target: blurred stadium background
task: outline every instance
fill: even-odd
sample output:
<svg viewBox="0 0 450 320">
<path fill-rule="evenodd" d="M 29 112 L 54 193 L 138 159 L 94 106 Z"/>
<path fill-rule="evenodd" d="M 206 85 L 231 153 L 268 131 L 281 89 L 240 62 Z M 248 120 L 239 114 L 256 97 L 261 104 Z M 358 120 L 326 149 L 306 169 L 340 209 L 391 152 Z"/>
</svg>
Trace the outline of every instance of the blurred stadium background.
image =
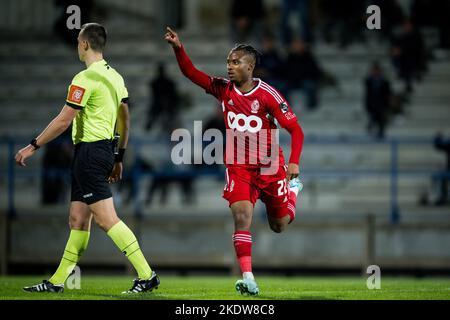
<svg viewBox="0 0 450 320">
<path fill-rule="evenodd" d="M 171 25 L 178 31 L 195 65 L 211 75 L 226 76 L 225 58 L 236 39 L 237 30 L 245 31 L 246 23 L 254 21 L 258 27 L 245 39 L 262 50 L 262 39 L 268 30 L 273 36 L 281 58 L 288 57 L 289 45 L 282 41 L 281 23 L 287 21 L 299 36 L 308 37 L 309 47 L 322 71 L 317 81 L 318 100 L 316 108 L 307 105 L 305 91 L 295 88 L 289 91 L 289 100 L 298 115 L 306 137 L 301 164 L 304 189 L 298 202 L 298 220 L 283 234 L 272 233 L 266 223 L 264 207 L 257 205 L 254 219 L 254 263 L 257 274 L 264 271 L 290 274 L 364 272 L 369 265 L 378 264 L 383 272 L 450 275 L 450 207 L 441 195 L 442 183 L 449 174 L 445 152 L 435 149 L 435 137 L 438 132 L 450 138 L 450 53 L 448 45 L 448 19 L 438 12 L 448 13 L 449 1 L 334 1 L 297 1 L 304 5 L 301 13 L 289 18 L 283 15 L 283 0 L 241 1 L 240 9 L 262 3 L 265 11 L 253 17 L 235 17 L 232 0 L 127 0 L 96 0 L 79 2 L 82 22 L 93 21 L 105 24 L 109 34 L 105 58 L 124 76 L 130 93 L 132 118 L 131 145 L 127 153 L 125 181 L 114 187 L 117 210 L 138 236 L 145 254 L 156 270 L 180 272 L 237 272 L 231 238 L 233 225 L 227 204 L 221 197 L 224 181 L 222 167 L 173 165 L 170 160 L 170 129 L 178 127 L 192 129 L 194 119 L 213 123 L 219 109 L 214 99 L 184 78 L 179 71 L 171 49 L 163 40 L 165 25 Z M 58 263 L 68 234 L 69 179 L 67 169 L 71 148 L 62 140 L 39 151 L 26 168 L 15 167 L 13 156 L 17 150 L 43 129 L 62 107 L 71 78 L 85 66 L 78 61 L 73 34 L 65 28 L 67 6 L 78 1 L 24 0 L 5 0 L 0 3 L 0 217 L 1 274 L 50 273 Z M 368 133 L 369 116 L 365 108 L 365 80 L 374 61 L 378 62 L 390 84 L 389 106 L 380 106 L 388 120 L 385 136 Z M 83 270 L 111 270 L 121 273 L 128 271 L 127 262 L 100 229 L 94 225 L 90 245 L 80 265 Z M 408 60 L 408 55 L 417 56 L 414 45 L 402 58 L 422 65 L 408 65 L 413 71 L 411 89 L 397 74 L 399 48 L 396 40 L 404 31 L 404 18 L 410 16 L 424 43 L 419 60 Z M 165 64 L 168 77 L 174 82 L 179 97 L 176 109 L 171 102 L 158 118 L 152 118 L 150 129 L 147 124 L 153 97 L 150 81 L 155 78 L 159 64 Z M 381 8 L 381 30 L 368 30 L 366 7 L 377 3 Z M 281 139 L 286 155 L 289 151 L 289 138 L 283 133 Z"/>
</svg>

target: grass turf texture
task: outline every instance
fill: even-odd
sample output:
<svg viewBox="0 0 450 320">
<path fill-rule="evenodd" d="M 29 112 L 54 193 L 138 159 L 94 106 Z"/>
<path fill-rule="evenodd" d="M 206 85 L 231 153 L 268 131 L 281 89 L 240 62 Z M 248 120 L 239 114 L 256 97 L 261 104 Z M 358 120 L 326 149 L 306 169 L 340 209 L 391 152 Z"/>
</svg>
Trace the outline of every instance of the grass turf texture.
<svg viewBox="0 0 450 320">
<path fill-rule="evenodd" d="M 386 300 L 397 299 L 401 300 L 428 299 L 450 300 L 450 278 L 428 278 L 382 277 L 380 290 L 369 290 L 366 286 L 366 278 L 360 277 L 257 277 L 261 294 L 256 297 L 242 296 L 235 291 L 234 284 L 237 279 L 232 277 L 186 277 L 166 276 L 162 275 L 160 288 L 150 293 L 131 295 L 124 295 L 120 293 L 132 286 L 132 277 L 116 276 L 109 277 L 93 276 L 82 276 L 81 289 L 71 290 L 66 288 L 64 294 L 46 293 L 28 293 L 23 291 L 21 287 L 40 283 L 43 277 L 17 276 L 0 277 L 0 299 L 13 299 L 26 300 L 30 299 L 47 300 L 105 300 L 126 299 L 141 300 L 145 299 L 180 300 L 210 299 L 214 300 L 229 299 L 235 300 L 242 299 L 264 299 L 277 300 L 284 299 L 307 300 L 324 300 L 328 299 L 349 300 Z"/>
</svg>

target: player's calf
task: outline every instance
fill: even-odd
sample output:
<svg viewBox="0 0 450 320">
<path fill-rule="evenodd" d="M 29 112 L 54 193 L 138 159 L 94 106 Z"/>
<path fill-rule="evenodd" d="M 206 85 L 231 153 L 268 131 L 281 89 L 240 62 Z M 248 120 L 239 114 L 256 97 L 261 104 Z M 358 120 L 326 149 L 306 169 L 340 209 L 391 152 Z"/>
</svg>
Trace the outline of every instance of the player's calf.
<svg viewBox="0 0 450 320">
<path fill-rule="evenodd" d="M 280 233 L 284 231 L 289 223 L 290 223 L 291 219 L 289 215 L 285 209 L 280 208 L 277 210 L 281 210 L 286 211 L 285 215 L 281 218 L 274 218 L 269 215 L 268 217 L 269 223 L 269 225 L 272 231 L 274 231 L 276 233 Z"/>
</svg>

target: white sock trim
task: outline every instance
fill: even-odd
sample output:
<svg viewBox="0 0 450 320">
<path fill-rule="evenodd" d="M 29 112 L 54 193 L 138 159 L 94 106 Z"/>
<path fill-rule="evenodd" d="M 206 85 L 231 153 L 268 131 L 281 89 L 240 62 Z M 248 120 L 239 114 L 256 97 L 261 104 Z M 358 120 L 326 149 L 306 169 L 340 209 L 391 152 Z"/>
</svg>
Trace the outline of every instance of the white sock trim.
<svg viewBox="0 0 450 320">
<path fill-rule="evenodd" d="M 243 279 L 255 280 L 254 276 L 252 272 L 244 272 L 243 275 Z"/>
</svg>

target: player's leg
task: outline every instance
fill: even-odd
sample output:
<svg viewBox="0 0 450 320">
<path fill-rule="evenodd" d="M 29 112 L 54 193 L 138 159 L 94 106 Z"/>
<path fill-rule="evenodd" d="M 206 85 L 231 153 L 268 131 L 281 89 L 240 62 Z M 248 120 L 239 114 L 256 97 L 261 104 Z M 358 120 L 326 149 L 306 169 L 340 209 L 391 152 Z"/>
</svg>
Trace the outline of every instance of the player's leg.
<svg viewBox="0 0 450 320">
<path fill-rule="evenodd" d="M 284 231 L 287 225 L 291 223 L 295 218 L 297 197 L 299 192 L 302 188 L 302 184 L 298 178 L 295 178 L 288 182 L 286 179 L 286 167 L 280 167 L 275 180 L 273 178 L 267 178 L 273 180 L 269 183 L 264 185 L 261 191 L 261 199 L 266 205 L 268 220 L 270 227 L 274 232 L 279 233 Z"/>
<path fill-rule="evenodd" d="M 90 228 L 92 215 L 87 205 L 79 201 L 71 202 L 69 218 L 70 234 L 60 263 L 56 271 L 49 280 L 45 280 L 40 284 L 24 288 L 25 291 L 32 292 L 63 292 L 65 282 L 79 261 L 88 244 L 90 233 Z"/>
<path fill-rule="evenodd" d="M 115 210 L 112 197 L 97 201 L 89 205 L 89 207 L 93 214 L 95 222 L 102 228 L 113 241 L 119 249 L 128 259 L 138 273 L 138 279 L 135 280 L 133 286 L 127 293 L 134 293 L 148 291 L 158 287 L 159 283 L 159 279 L 155 272 L 153 272 L 141 250 L 138 242 L 134 234 L 123 221 L 119 219 Z"/>
<path fill-rule="evenodd" d="M 253 204 L 249 201 L 246 200 L 242 201 L 238 201 L 230 205 L 230 208 L 233 216 L 234 224 L 233 243 L 242 274 L 244 279 L 247 278 L 254 278 L 252 272 L 251 254 L 252 244 L 252 238 L 250 230 L 253 212 Z"/>
<path fill-rule="evenodd" d="M 252 220 L 254 205 L 251 201 L 246 200 L 233 203 L 230 207 L 231 209 L 234 221 L 235 229 L 233 236 L 233 243 L 242 275 L 242 280 L 238 280 L 235 285 L 237 291 L 238 291 L 242 294 L 246 294 L 255 295 L 259 293 L 259 289 L 255 280 L 252 270 L 252 235 L 250 231 L 250 228 Z"/>
<path fill-rule="evenodd" d="M 272 231 L 276 233 L 280 233 L 284 231 L 291 220 L 291 217 L 288 211 L 288 210 L 287 206 L 277 207 L 270 206 L 266 204 L 267 217 L 269 225 Z"/>
<path fill-rule="evenodd" d="M 244 279 L 236 281 L 236 289 L 242 294 L 258 294 L 259 290 L 255 281 L 252 271 L 252 262 L 251 258 L 252 244 L 252 236 L 250 230 L 252 220 L 254 204 L 258 197 L 258 192 L 252 185 L 252 173 L 246 170 L 229 168 L 226 172 L 226 185 L 224 189 L 223 197 L 229 201 L 230 207 L 234 222 L 233 244 L 235 249 L 236 256 Z"/>
<path fill-rule="evenodd" d="M 292 179 L 288 182 L 288 208 L 290 219 L 291 220 L 287 223 L 290 223 L 295 219 L 297 202 L 299 192 L 303 189 L 303 185 L 299 177 L 297 177 Z"/>
</svg>

